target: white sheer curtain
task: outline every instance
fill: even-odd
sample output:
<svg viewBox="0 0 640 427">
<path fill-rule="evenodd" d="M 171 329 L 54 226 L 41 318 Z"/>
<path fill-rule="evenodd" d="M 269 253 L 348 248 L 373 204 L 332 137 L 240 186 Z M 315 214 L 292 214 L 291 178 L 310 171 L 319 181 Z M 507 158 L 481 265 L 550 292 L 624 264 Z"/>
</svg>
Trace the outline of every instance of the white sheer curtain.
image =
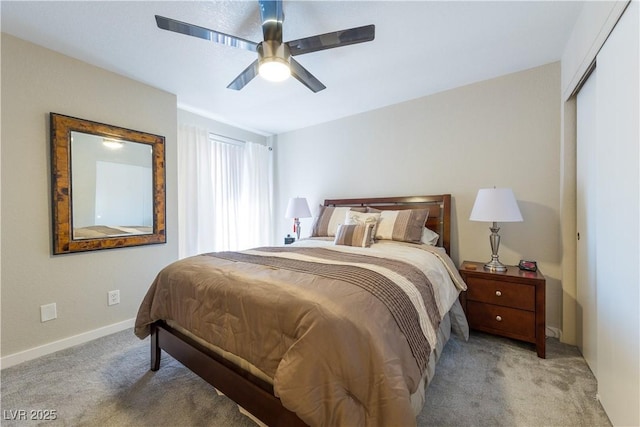
<svg viewBox="0 0 640 427">
<path fill-rule="evenodd" d="M 270 233 L 272 202 L 271 156 L 270 149 L 264 145 L 249 142 L 239 145 L 222 142 L 210 138 L 210 133 L 205 129 L 182 124 L 179 127 L 178 143 L 179 257 L 184 257 L 206 252 L 226 250 L 238 250 L 270 244 Z"/>
<path fill-rule="evenodd" d="M 272 157 L 270 148 L 258 143 L 247 142 L 244 147 L 243 166 L 241 209 L 239 229 L 241 233 L 239 248 L 247 248 L 267 245 L 271 244 L 272 186 Z"/>
</svg>

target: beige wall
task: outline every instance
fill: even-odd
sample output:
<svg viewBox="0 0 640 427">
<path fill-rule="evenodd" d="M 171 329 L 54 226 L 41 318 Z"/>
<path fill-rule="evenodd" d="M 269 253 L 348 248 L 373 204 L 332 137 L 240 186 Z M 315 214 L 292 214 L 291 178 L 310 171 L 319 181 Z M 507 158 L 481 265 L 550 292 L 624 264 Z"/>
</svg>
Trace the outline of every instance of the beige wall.
<svg viewBox="0 0 640 427">
<path fill-rule="evenodd" d="M 489 224 L 468 221 L 478 188 L 495 186 L 513 188 L 525 222 L 501 224 L 500 258 L 504 263 L 515 264 L 522 258 L 537 260 L 547 279 L 547 325 L 560 329 L 562 304 L 559 193 L 560 171 L 560 63 L 555 63 L 528 70 L 278 136 L 276 144 L 276 196 L 275 213 L 278 240 L 291 231 L 291 221 L 283 218 L 288 197 L 306 196 L 314 212 L 323 199 L 358 196 L 383 196 L 452 193 L 453 199 L 452 257 L 458 263 L 465 259 L 486 261 L 490 259 Z M 308 235 L 313 220 L 305 219 L 302 235 Z"/>
<path fill-rule="evenodd" d="M 2 205 L 1 217 L 2 239 L 1 303 L 2 357 L 126 321 L 135 317 L 139 304 L 155 275 L 160 268 L 177 258 L 176 129 L 177 112 L 175 96 L 7 35 L 2 33 L 2 111 L 1 183 Z M 51 230 L 49 112 L 54 112 L 166 136 L 167 244 L 55 256 L 51 255 Z M 57 303 L 58 319 L 44 323 L 40 323 L 40 305 Z M 120 289 L 121 304 L 107 307 L 107 291 Z"/>
</svg>

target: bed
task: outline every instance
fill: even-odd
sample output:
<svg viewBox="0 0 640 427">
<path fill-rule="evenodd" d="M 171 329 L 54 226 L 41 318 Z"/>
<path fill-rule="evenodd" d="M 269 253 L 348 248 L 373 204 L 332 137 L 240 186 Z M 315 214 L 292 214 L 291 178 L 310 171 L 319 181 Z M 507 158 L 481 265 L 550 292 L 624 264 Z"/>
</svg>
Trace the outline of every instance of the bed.
<svg viewBox="0 0 640 427">
<path fill-rule="evenodd" d="M 161 271 L 143 300 L 136 321 L 135 334 L 142 339 L 151 334 L 151 370 L 159 370 L 162 349 L 237 403 L 242 411 L 268 426 L 325 425 L 412 425 L 424 402 L 424 390 L 434 373 L 435 365 L 452 329 L 465 336 L 469 331 L 457 297 L 466 287 L 450 258 L 451 195 L 425 196 L 325 200 L 312 234 L 317 236 L 288 245 L 240 251 L 205 254 L 177 261 Z M 430 239 L 433 245 L 417 243 L 415 221 L 419 221 L 420 240 Z"/>
</svg>

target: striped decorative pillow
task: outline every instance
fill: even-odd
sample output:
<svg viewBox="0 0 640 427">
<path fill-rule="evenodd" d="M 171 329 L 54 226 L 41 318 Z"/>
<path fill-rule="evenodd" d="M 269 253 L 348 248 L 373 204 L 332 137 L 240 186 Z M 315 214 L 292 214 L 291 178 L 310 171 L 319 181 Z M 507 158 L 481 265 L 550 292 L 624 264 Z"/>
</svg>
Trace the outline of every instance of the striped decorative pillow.
<svg viewBox="0 0 640 427">
<path fill-rule="evenodd" d="M 375 239 L 382 239 L 408 242 L 421 243 L 422 232 L 428 216 L 429 209 L 408 209 L 406 210 L 382 210 L 375 235 Z"/>
<path fill-rule="evenodd" d="M 312 228 L 311 237 L 334 237 L 339 225 L 344 223 L 346 214 L 351 209 L 356 210 L 365 211 L 365 208 L 335 207 L 329 207 L 321 205 L 318 216 L 315 221 Z"/>
<path fill-rule="evenodd" d="M 334 242 L 335 245 L 341 245 L 361 247 L 370 247 L 373 235 L 373 224 L 369 223 L 364 225 L 356 224 L 352 224 L 348 225 L 344 224 L 339 225 L 336 234 Z"/>
</svg>

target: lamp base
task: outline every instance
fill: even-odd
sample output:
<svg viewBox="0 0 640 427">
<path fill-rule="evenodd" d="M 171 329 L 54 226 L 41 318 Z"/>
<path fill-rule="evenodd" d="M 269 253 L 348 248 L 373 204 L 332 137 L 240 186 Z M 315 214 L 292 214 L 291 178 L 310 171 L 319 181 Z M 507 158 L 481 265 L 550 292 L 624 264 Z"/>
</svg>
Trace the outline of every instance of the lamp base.
<svg viewBox="0 0 640 427">
<path fill-rule="evenodd" d="M 497 224 L 497 222 L 493 222 L 492 227 L 490 227 L 491 233 L 490 237 L 490 241 L 492 252 L 492 257 L 491 261 L 485 264 L 484 267 L 485 270 L 496 272 L 503 272 L 507 271 L 507 267 L 499 261 L 498 252 L 499 247 L 500 243 L 500 236 L 497 234 L 500 229 Z"/>
<path fill-rule="evenodd" d="M 489 271 L 498 272 L 503 272 L 507 271 L 507 267 L 499 261 L 496 257 L 489 262 L 485 264 L 484 265 L 484 269 Z"/>
<path fill-rule="evenodd" d="M 300 240 L 300 235 L 301 231 L 299 218 L 294 218 L 294 231 L 296 232 L 297 240 Z"/>
</svg>

